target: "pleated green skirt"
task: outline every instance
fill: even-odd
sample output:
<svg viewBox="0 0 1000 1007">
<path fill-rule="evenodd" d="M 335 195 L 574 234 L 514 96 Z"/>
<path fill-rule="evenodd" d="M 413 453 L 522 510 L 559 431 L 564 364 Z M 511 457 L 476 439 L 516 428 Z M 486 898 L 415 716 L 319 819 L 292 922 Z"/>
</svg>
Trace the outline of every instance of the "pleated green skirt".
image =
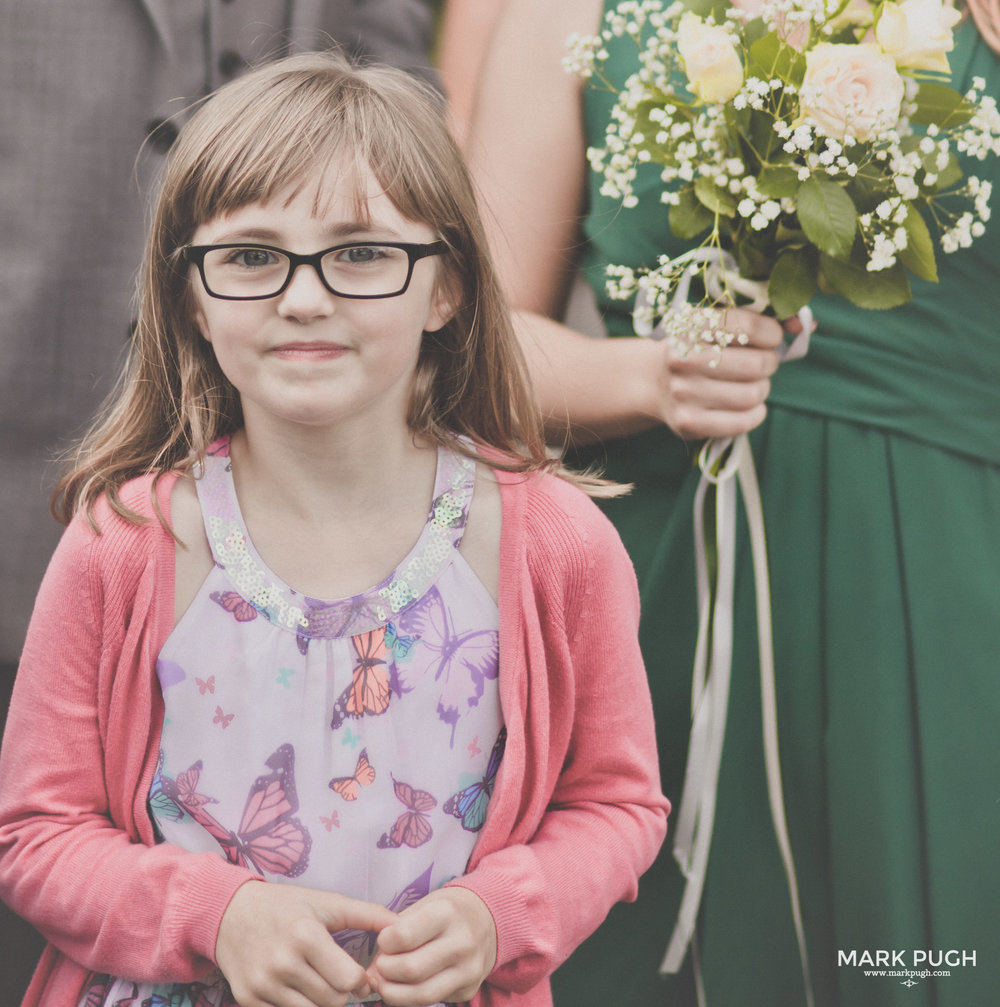
<svg viewBox="0 0 1000 1007">
<path fill-rule="evenodd" d="M 753 442 L 765 509 L 772 591 L 782 779 L 817 1007 L 970 1007 L 1000 1002 L 1000 744 L 1000 468 L 898 434 L 776 406 Z M 710 863 L 697 933 L 697 948 L 709 1007 L 791 1007 L 806 1003 L 786 884 L 770 815 L 764 770 L 754 589 L 745 527 L 740 527 L 734 667 Z M 657 431 L 610 446 L 608 473 L 641 480 L 644 491 L 605 505 L 635 560 L 643 595 L 643 646 L 655 705 L 664 789 L 676 801 L 681 791 L 687 744 L 696 617 L 690 510 L 696 478 L 691 450 Z M 696 1004 L 690 955 L 677 979 L 657 975 L 683 885 L 667 843 L 663 856 L 642 882 L 638 904 L 616 907 L 599 935 L 555 976 L 556 1004 L 568 1007 L 615 1003 Z M 879 969 L 925 973 L 935 961 L 949 976 L 866 975 Z"/>
</svg>

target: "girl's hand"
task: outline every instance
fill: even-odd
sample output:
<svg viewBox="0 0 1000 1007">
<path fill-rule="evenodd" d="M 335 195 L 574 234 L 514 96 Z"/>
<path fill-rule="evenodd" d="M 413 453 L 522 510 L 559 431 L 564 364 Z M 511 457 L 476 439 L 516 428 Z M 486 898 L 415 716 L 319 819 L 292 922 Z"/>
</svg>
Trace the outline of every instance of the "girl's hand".
<svg viewBox="0 0 1000 1007">
<path fill-rule="evenodd" d="M 783 339 L 782 325 L 775 320 L 743 309 L 728 309 L 725 328 L 747 334 L 749 341 L 744 347 L 734 343 L 719 352 L 712 348 L 696 349 L 683 356 L 666 342 L 652 342 L 649 352 L 659 360 L 650 370 L 649 410 L 683 439 L 730 436 L 751 431 L 762 422 L 766 414 L 766 400 L 770 391 L 770 378 L 778 368 L 779 360 L 777 350 Z"/>
<path fill-rule="evenodd" d="M 463 1002 L 471 999 L 493 969 L 496 959 L 496 930 L 492 915 L 481 899 L 470 890 L 459 887 L 447 887 L 436 890 L 399 914 L 398 920 L 381 931 L 378 941 L 379 952 L 369 968 L 369 978 L 372 986 L 386 1004 L 402 1007 L 448 1002 Z"/>
<path fill-rule="evenodd" d="M 383 906 L 331 893 L 284 884 L 249 882 L 238 889 L 222 918 L 216 945 L 216 962 L 229 983 L 235 1000 L 243 1007 L 342 1007 L 352 993 L 362 997 L 370 992 L 365 971 L 330 937 L 331 932 L 346 928 L 379 931 L 396 921 L 397 915 Z"/>
</svg>

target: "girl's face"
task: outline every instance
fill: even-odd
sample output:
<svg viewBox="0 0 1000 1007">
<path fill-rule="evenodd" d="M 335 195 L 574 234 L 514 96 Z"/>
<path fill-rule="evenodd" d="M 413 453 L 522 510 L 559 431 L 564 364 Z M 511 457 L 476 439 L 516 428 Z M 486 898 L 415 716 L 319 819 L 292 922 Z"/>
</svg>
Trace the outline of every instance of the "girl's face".
<svg viewBox="0 0 1000 1007">
<path fill-rule="evenodd" d="M 209 295 L 194 264 L 189 275 L 195 294 L 195 320 L 202 335 L 212 346 L 221 369 L 239 392 L 246 423 L 275 422 L 314 426 L 405 422 L 410 390 L 423 332 L 439 329 L 451 317 L 444 283 L 438 283 L 440 264 L 436 255 L 415 261 L 408 288 L 401 295 L 368 300 L 344 298 L 329 292 L 312 266 L 300 264 L 282 294 L 262 300 L 224 300 Z M 306 255 L 349 242 L 386 242 L 429 243 L 438 238 L 428 225 L 403 218 L 380 188 L 368 168 L 361 182 L 367 193 L 367 218 L 359 220 L 353 180 L 322 182 L 339 177 L 331 172 L 313 179 L 296 194 L 294 186 L 267 201 L 251 204 L 197 227 L 191 245 L 263 244 Z M 345 268 L 352 276 L 373 255 L 370 249 L 354 249 L 324 260 L 324 271 L 333 286 L 338 287 L 338 258 L 345 257 Z M 268 267 L 273 255 L 252 250 L 234 252 L 225 269 Z"/>
</svg>

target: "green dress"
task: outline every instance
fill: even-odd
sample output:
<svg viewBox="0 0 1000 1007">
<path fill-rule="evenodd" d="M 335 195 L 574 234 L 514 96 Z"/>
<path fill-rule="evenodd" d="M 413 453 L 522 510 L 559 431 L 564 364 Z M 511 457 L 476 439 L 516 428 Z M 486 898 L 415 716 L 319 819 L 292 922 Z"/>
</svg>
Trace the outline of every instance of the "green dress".
<svg viewBox="0 0 1000 1007">
<path fill-rule="evenodd" d="M 819 326 L 806 359 L 783 365 L 773 382 L 768 418 L 752 437 L 768 532 L 783 786 L 817 1007 L 977 1007 L 1000 1002 L 1000 456 L 1000 224 L 998 220 L 971 249 L 939 257 L 940 284 L 914 283 L 913 302 L 889 312 L 865 312 L 837 299 L 817 297 L 812 305 Z M 755 610 L 746 527 L 738 544 L 733 678 L 711 854 L 696 936 L 709 1007 L 797 1007 L 806 1003 L 787 889 L 769 811 L 763 762 Z M 696 449 L 663 429 L 605 444 L 597 453 L 610 476 L 636 483 L 633 495 L 605 505 L 635 561 L 643 598 L 642 643 L 656 708 L 664 790 L 677 805 L 684 773 L 696 623 L 692 520 Z M 682 889 L 669 838 L 657 863 L 641 882 L 638 903 L 620 906 L 555 976 L 556 1007 L 642 1003 L 678 1007 L 696 1004 L 689 953 L 680 977 L 658 976 Z M 638 209 L 623 210 L 598 194 L 599 179 L 592 179 L 584 266 L 613 335 L 631 334 L 629 308 L 606 298 L 602 273 L 607 262 L 638 266 L 684 250 L 670 235 L 654 169 L 642 177 Z M 959 28 L 951 63 L 960 90 L 981 75 L 988 93 L 1000 94 L 999 62 L 968 21 Z M 600 144 L 613 98 L 594 88 L 584 98 L 588 140 Z M 609 66 L 620 83 L 634 67 L 635 46 L 626 40 L 613 47 Z M 881 950 L 892 969 L 948 970 L 948 976 L 875 976 Z M 996 159 L 970 169 L 1000 188 Z"/>
</svg>

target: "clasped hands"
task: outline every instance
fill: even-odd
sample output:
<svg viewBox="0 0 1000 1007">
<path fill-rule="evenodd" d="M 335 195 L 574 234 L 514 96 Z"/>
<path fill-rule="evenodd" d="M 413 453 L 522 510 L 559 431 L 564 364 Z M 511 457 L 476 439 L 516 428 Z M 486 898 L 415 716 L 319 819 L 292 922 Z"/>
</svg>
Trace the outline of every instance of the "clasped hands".
<svg viewBox="0 0 1000 1007">
<path fill-rule="evenodd" d="M 387 1004 L 403 1007 L 470 1000 L 495 965 L 496 933 L 492 916 L 483 901 L 467 888 L 440 888 L 398 914 L 381 905 L 313 889 L 284 884 L 251 881 L 238 889 L 222 919 L 216 945 L 216 960 L 240 1007 L 337 1007 L 375 992 Z M 344 928 L 378 932 L 378 952 L 367 970 L 354 961 L 329 935 Z"/>
</svg>

